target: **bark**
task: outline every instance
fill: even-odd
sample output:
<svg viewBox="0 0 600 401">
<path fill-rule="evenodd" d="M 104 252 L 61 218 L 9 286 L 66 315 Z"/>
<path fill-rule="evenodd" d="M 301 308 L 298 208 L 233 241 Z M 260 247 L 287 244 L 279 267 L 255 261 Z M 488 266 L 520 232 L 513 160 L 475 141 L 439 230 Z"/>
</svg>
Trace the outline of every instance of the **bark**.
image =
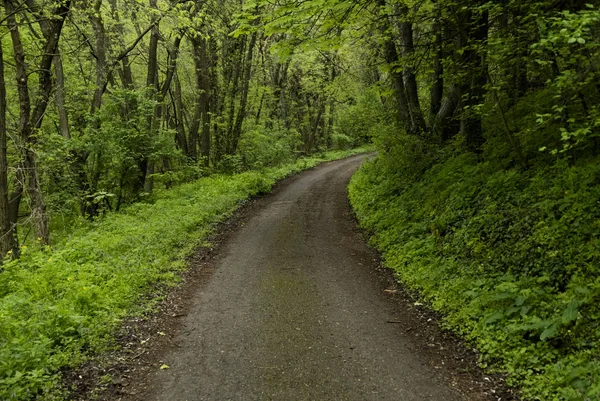
<svg viewBox="0 0 600 401">
<path fill-rule="evenodd" d="M 23 148 L 23 164 L 27 177 L 27 190 L 31 204 L 31 214 L 36 238 L 42 243 L 49 244 L 48 219 L 40 185 L 34 151 L 35 135 L 41 126 L 42 122 L 49 100 L 52 87 L 51 66 L 56 53 L 63 25 L 70 6 L 70 1 L 68 0 L 54 10 L 55 17 L 48 22 L 48 34 L 43 47 L 43 51 L 38 68 L 39 81 L 35 104 L 32 108 L 28 86 L 28 78 L 29 74 L 19 30 L 14 15 L 16 10 L 10 1 L 5 1 L 5 7 L 8 15 L 7 20 L 13 46 L 13 51 L 16 68 L 17 91 L 19 100 L 19 131 Z"/>
<path fill-rule="evenodd" d="M 235 41 L 236 45 L 233 50 L 229 55 L 232 61 L 230 66 L 231 72 L 229 83 L 229 91 L 228 98 L 229 102 L 228 107 L 228 128 L 225 146 L 225 154 L 233 154 L 232 138 L 234 133 L 235 120 L 236 112 L 235 107 L 239 85 L 240 78 L 243 74 L 245 68 L 244 63 L 244 58 L 245 38 L 241 37 Z"/>
<path fill-rule="evenodd" d="M 94 4 L 93 10 L 90 14 L 89 18 L 95 35 L 95 43 L 94 52 L 96 60 L 96 85 L 90 110 L 90 114 L 93 114 L 100 109 L 102 102 L 102 98 L 107 82 L 107 48 L 105 31 L 101 13 L 102 0 L 96 0 Z"/>
<path fill-rule="evenodd" d="M 61 55 L 57 54 L 53 60 L 56 78 L 55 89 L 55 102 L 59 117 L 59 127 L 61 135 L 67 139 L 71 138 L 68 114 L 65 106 L 66 102 L 65 95 L 65 82 L 62 59 Z"/>
<path fill-rule="evenodd" d="M 208 166 L 210 153 L 210 96 L 210 66 L 208 58 L 207 45 L 207 38 L 192 37 L 193 53 L 195 69 L 196 100 L 195 101 L 193 118 L 190 130 L 190 142 L 193 147 L 190 151 L 193 158 L 196 160 L 198 152 L 198 145 L 201 145 L 201 153 L 204 158 L 204 164 Z M 200 141 L 199 132 L 202 131 L 202 140 Z"/>
<path fill-rule="evenodd" d="M 439 139 L 444 142 L 455 136 L 458 132 L 458 130 L 452 123 L 454 115 L 458 108 L 460 100 L 460 91 L 458 85 L 452 85 L 447 91 L 447 93 L 442 100 L 438 113 L 435 116 L 432 125 L 432 130 L 436 139 Z"/>
<path fill-rule="evenodd" d="M 159 93 L 158 70 L 158 44 L 160 35 L 158 23 L 154 23 L 151 32 L 148 51 L 148 61 L 146 85 L 151 97 L 155 97 Z M 139 173 L 139 189 L 143 188 L 146 193 L 152 193 L 154 185 L 152 175 L 154 172 L 154 161 L 149 158 L 148 155 L 142 155 L 138 161 Z M 160 105 L 156 104 L 153 115 L 149 117 L 148 124 L 148 129 L 151 134 L 155 131 L 157 120 L 157 116 L 160 112 L 159 109 Z M 150 0 L 150 8 L 157 9 L 157 0 Z"/>
<path fill-rule="evenodd" d="M 246 116 L 248 99 L 249 87 L 251 77 L 254 48 L 257 40 L 257 33 L 256 31 L 251 34 L 244 64 L 245 68 L 243 73 L 240 105 L 239 109 L 232 132 L 232 143 L 230 153 L 233 154 L 236 152 L 239 140 L 241 136 L 242 126 L 244 120 Z"/>
<path fill-rule="evenodd" d="M 395 44 L 390 38 L 386 38 L 384 45 L 384 54 L 385 60 L 391 68 L 389 73 L 392 83 L 395 97 L 398 109 L 398 119 L 407 132 L 411 132 L 412 125 L 410 112 L 404 84 L 403 75 L 397 71 L 398 56 Z"/>
<path fill-rule="evenodd" d="M 121 63 L 121 67 L 119 70 L 119 76 L 121 80 L 123 87 L 129 89 L 133 89 L 134 85 L 133 76 L 127 52 L 122 58 Z M 125 35 L 124 25 L 121 21 L 117 4 L 117 0 L 109 0 L 111 7 L 111 11 L 113 18 L 116 22 L 116 26 L 115 28 L 119 35 L 123 38 Z"/>
<path fill-rule="evenodd" d="M 284 127 L 287 131 L 290 127 L 288 116 L 288 107 L 286 99 L 286 90 L 290 60 L 289 60 L 284 63 L 278 61 L 274 62 L 274 66 L 271 69 L 271 75 L 272 85 L 274 89 L 274 99 L 277 103 L 279 107 L 272 110 L 270 118 L 274 118 L 279 112 L 279 116 L 284 125 Z"/>
<path fill-rule="evenodd" d="M 421 108 L 418 93 L 418 87 L 414 68 L 411 64 L 414 62 L 413 58 L 415 52 L 413 34 L 413 27 L 412 23 L 408 21 L 408 7 L 401 5 L 396 5 L 396 10 L 401 19 L 399 24 L 401 51 L 401 54 L 404 60 L 403 64 L 403 77 L 411 122 L 410 132 L 413 134 L 421 134 L 425 132 L 426 128 L 425 122 Z"/>
<path fill-rule="evenodd" d="M 513 80 L 514 84 L 514 102 L 525 95 L 529 89 L 530 85 L 527 75 L 527 63 L 526 61 L 528 56 L 531 43 L 531 38 L 523 34 L 522 31 L 521 20 L 523 11 L 521 6 L 517 3 L 515 12 L 513 16 L 514 24 L 514 31 L 517 41 L 517 49 L 516 54 L 517 58 L 514 69 L 514 76 Z"/>
<path fill-rule="evenodd" d="M 412 124 L 411 121 L 411 116 L 403 75 L 398 69 L 399 58 L 395 42 L 389 35 L 391 28 L 389 17 L 386 15 L 381 15 L 381 20 L 379 25 L 379 29 L 384 41 L 383 44 L 383 57 L 385 61 L 390 69 L 389 74 L 394 92 L 394 95 L 398 109 L 397 112 L 398 120 L 402 125 L 406 132 L 410 132 Z M 382 9 L 386 7 L 386 0 L 377 0 L 378 6 Z"/>
<path fill-rule="evenodd" d="M 321 98 L 321 96 L 318 96 L 316 101 L 317 113 L 313 121 L 312 126 L 311 132 L 309 134 L 309 138 L 307 150 L 307 154 L 312 153 L 318 143 L 319 136 L 319 132 L 322 132 L 323 128 L 322 126 L 322 122 L 325 110 L 325 102 Z"/>
<path fill-rule="evenodd" d="M 434 47 L 433 75 L 432 80 L 432 86 L 430 92 L 430 126 L 433 127 L 437 113 L 439 112 L 442 104 L 444 83 L 443 74 L 444 73 L 442 59 L 443 61 L 443 37 L 442 24 L 440 20 L 441 16 L 440 15 L 439 7 L 436 7 L 436 12 L 435 21 L 433 25 L 434 39 L 433 43 Z"/>
<path fill-rule="evenodd" d="M 159 28 L 157 23 L 154 23 L 152 27 L 151 32 L 148 50 L 148 60 L 147 75 L 146 84 L 148 88 L 152 91 L 158 91 L 158 62 L 157 60 L 158 44 L 160 36 Z M 157 0 L 150 0 L 150 7 L 154 9 L 157 7 Z"/>
<path fill-rule="evenodd" d="M 218 82 L 217 68 L 218 62 L 217 43 L 215 38 L 212 35 L 208 42 L 209 64 L 209 81 L 211 82 L 210 91 L 209 115 L 218 116 L 218 112 L 222 110 L 220 105 L 223 103 L 220 97 L 221 91 Z M 211 123 L 213 126 L 213 131 L 214 145 L 211 144 L 211 148 L 215 149 L 210 151 L 214 158 L 214 164 L 218 163 L 220 151 L 221 147 L 218 142 L 220 137 L 219 132 L 218 118 L 212 118 Z"/>
<path fill-rule="evenodd" d="M 467 22 L 466 26 L 468 30 L 467 47 L 463 54 L 464 58 L 464 66 L 469 75 L 464 81 L 461 90 L 461 100 L 462 114 L 460 131 L 464 138 L 466 149 L 475 153 L 481 153 L 484 142 L 481 114 L 475 108 L 484 102 L 485 88 L 487 81 L 487 64 L 484 47 L 486 43 L 488 34 L 488 11 L 484 10 L 477 16 L 473 16 L 471 11 L 467 12 Z"/>
<path fill-rule="evenodd" d="M 161 88 L 160 92 L 159 103 L 165 99 L 167 93 L 171 87 L 172 82 L 176 71 L 179 52 L 180 47 L 182 39 L 182 35 L 178 35 L 175 39 L 169 51 L 168 63 L 167 67 L 166 76 Z M 158 83 L 158 76 L 157 78 L 156 78 Z"/>
<path fill-rule="evenodd" d="M 260 120 L 262 115 L 263 103 L 264 105 L 265 92 L 263 91 L 260 98 L 258 108 L 255 117 L 255 123 L 257 126 L 260 122 Z"/>
<path fill-rule="evenodd" d="M 201 76 L 202 78 L 201 86 L 202 90 L 200 95 L 202 107 L 201 109 L 202 127 L 202 154 L 205 166 L 209 166 L 210 162 L 211 144 L 211 115 L 210 111 L 212 102 L 211 89 L 210 68 L 210 64 L 207 58 L 208 56 L 206 53 L 205 58 L 204 69 Z"/>
<path fill-rule="evenodd" d="M 70 137 L 70 129 L 68 115 L 65 105 L 66 101 L 64 92 L 65 82 L 62 59 L 59 49 L 57 47 L 53 60 L 56 80 L 55 85 L 55 103 L 59 118 L 59 129 L 60 133 L 64 138 L 69 139 Z M 36 17 L 38 21 L 45 40 L 49 39 L 51 27 L 49 21 L 40 13 L 41 7 L 32 0 L 26 0 L 27 7 Z"/>
<path fill-rule="evenodd" d="M 332 139 L 335 120 L 335 109 L 336 103 L 334 97 L 331 97 L 329 104 L 329 112 L 326 135 L 326 148 L 330 148 L 332 144 Z M 337 68 L 336 68 L 335 64 L 331 64 L 331 74 L 330 78 L 332 83 L 334 82 L 338 74 Z"/>
<path fill-rule="evenodd" d="M 174 107 L 174 111 L 176 123 L 176 130 L 177 134 L 176 138 L 177 144 L 184 154 L 189 156 L 189 151 L 187 142 L 186 137 L 184 119 L 184 108 L 183 104 L 181 84 L 179 78 L 178 73 L 175 77 L 175 93 L 173 101 Z"/>
<path fill-rule="evenodd" d="M 0 43 L 0 262 L 9 251 L 13 251 L 13 256 L 18 255 L 18 245 L 16 239 L 16 221 L 12 221 L 9 206 L 8 179 L 7 143 L 6 120 L 6 86 L 4 76 L 4 64 L 2 43 Z"/>
</svg>

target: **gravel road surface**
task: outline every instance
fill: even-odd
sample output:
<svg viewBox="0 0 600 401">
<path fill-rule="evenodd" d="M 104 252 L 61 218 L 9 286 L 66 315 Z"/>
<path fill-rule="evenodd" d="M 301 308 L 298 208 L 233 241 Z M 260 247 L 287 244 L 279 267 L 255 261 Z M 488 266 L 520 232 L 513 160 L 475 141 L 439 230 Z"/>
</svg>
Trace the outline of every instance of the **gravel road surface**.
<svg viewBox="0 0 600 401">
<path fill-rule="evenodd" d="M 376 269 L 377 263 L 356 226 L 348 206 L 346 185 L 366 156 L 354 156 L 304 173 L 267 198 L 239 230 L 223 245 L 209 279 L 196 290 L 191 304 L 172 339 L 173 346 L 160 359 L 170 368 L 151 372 L 143 399 L 166 401 L 228 400 L 422 400 L 449 401 L 462 399 L 427 362 L 396 322 L 401 317 L 397 305 L 386 296 Z"/>
</svg>

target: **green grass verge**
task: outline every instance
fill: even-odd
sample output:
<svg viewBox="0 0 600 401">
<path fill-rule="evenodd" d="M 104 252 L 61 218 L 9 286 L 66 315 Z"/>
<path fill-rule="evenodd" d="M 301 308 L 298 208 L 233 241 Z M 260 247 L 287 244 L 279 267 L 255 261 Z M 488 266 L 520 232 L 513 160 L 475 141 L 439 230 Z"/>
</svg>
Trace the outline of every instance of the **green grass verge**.
<svg viewBox="0 0 600 401">
<path fill-rule="evenodd" d="M 0 400 L 61 399 L 59 369 L 76 366 L 91 355 L 103 351 L 110 343 L 111 337 L 124 317 L 145 311 L 152 306 L 143 296 L 154 289 L 174 284 L 178 281 L 178 273 L 186 268 L 185 259 L 211 232 L 217 223 L 227 218 L 246 199 L 260 193 L 268 192 L 276 181 L 296 172 L 310 168 L 322 162 L 360 153 L 364 149 L 330 152 L 318 157 L 301 159 L 292 164 L 229 176 L 215 175 L 157 193 L 153 203 L 137 203 L 118 213 L 110 214 L 91 227 L 79 230 L 77 235 L 51 248 L 35 249 L 24 247 L 21 260 L 4 263 L 0 275 Z"/>
<path fill-rule="evenodd" d="M 386 265 L 396 271 L 400 281 L 416 291 L 437 310 L 445 314 L 445 325 L 471 341 L 483 354 L 482 365 L 509 373 L 509 383 L 520 387 L 524 398 L 534 400 L 600 400 L 600 162 L 598 158 L 574 164 L 559 160 L 553 165 L 527 169 L 499 169 L 488 162 L 480 163 L 471 155 L 454 156 L 434 165 L 418 178 L 411 177 L 409 164 L 401 169 L 402 156 L 387 155 L 382 151 L 383 156 L 365 164 L 353 178 L 350 187 L 351 202 L 361 224 L 374 234 L 372 241 L 383 254 Z"/>
</svg>

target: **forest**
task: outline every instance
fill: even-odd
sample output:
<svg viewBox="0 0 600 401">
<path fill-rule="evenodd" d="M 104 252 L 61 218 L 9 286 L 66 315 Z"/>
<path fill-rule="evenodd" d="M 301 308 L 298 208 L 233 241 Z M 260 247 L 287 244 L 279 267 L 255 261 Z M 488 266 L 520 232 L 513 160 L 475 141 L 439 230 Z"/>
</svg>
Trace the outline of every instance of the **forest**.
<svg viewBox="0 0 600 401">
<path fill-rule="evenodd" d="M 61 372 L 109 348 L 113 331 L 124 317 L 150 310 L 155 302 L 143 296 L 174 286 L 186 255 L 246 197 L 269 190 L 276 180 L 322 161 L 351 154 L 353 148 L 372 143 L 379 155 L 360 169 L 350 183 L 349 197 L 361 226 L 368 230 L 387 267 L 422 300 L 445 316 L 444 327 L 457 333 L 481 352 L 480 364 L 491 371 L 505 372 L 509 384 L 518 387 L 524 400 L 579 400 L 600 398 L 600 74 L 600 5 L 587 0 L 1 0 L 0 17 L 0 257 L 0 400 L 61 399 L 69 391 L 61 386 Z"/>
</svg>

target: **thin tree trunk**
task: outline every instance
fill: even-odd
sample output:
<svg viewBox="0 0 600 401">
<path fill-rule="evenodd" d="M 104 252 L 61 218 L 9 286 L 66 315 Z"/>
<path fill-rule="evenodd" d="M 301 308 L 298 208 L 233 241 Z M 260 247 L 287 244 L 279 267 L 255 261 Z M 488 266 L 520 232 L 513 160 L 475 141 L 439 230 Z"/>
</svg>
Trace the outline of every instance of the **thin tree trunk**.
<svg viewBox="0 0 600 401">
<path fill-rule="evenodd" d="M 442 103 L 444 83 L 443 74 L 443 34 L 440 11 L 440 7 L 436 3 L 435 16 L 435 21 L 433 25 L 433 31 L 435 36 L 433 41 L 434 47 L 434 56 L 433 69 L 432 86 L 430 92 L 430 126 L 433 128 L 435 117 L 439 111 Z"/>
<path fill-rule="evenodd" d="M 96 60 L 96 87 L 94 92 L 94 96 L 92 101 L 90 114 L 93 114 L 100 109 L 102 102 L 102 98 L 107 80 L 107 51 L 105 31 L 102 19 L 101 12 L 102 0 L 96 0 L 94 4 L 93 11 L 89 17 L 96 38 L 94 51 Z"/>
<path fill-rule="evenodd" d="M 151 98 L 155 98 L 159 94 L 158 71 L 158 45 L 160 34 L 158 23 L 155 23 L 151 30 L 148 52 L 148 61 L 146 85 Z M 148 155 L 142 155 L 140 160 L 138 160 L 138 165 L 140 169 L 139 182 L 139 187 L 144 189 L 145 192 L 150 193 L 153 191 L 154 184 L 152 176 L 154 173 L 154 161 L 150 159 Z M 157 114 L 161 112 L 157 109 L 161 106 L 156 104 L 154 112 L 148 119 L 148 129 L 151 136 L 156 128 L 157 120 Z M 150 6 L 153 10 L 157 8 L 157 0 L 150 0 Z"/>
<path fill-rule="evenodd" d="M 245 68 L 242 79 L 242 86 L 240 104 L 239 110 L 236 119 L 232 134 L 232 141 L 231 154 L 236 152 L 239 140 L 241 136 L 242 126 L 244 120 L 246 116 L 246 112 L 248 99 L 249 87 L 252 69 L 253 53 L 257 38 L 257 32 L 253 32 L 250 38 L 250 41 L 247 50 L 247 55 L 245 61 Z"/>
<path fill-rule="evenodd" d="M 401 73 L 397 72 L 398 54 L 394 43 L 390 38 L 386 38 L 384 45 L 384 56 L 386 61 L 390 67 L 390 71 L 389 74 L 391 79 L 398 108 L 398 118 L 401 124 L 403 125 L 407 132 L 410 132 L 412 127 L 410 114 L 403 77 Z"/>
<path fill-rule="evenodd" d="M 487 40 L 488 32 L 488 10 L 481 11 L 480 15 L 474 17 L 470 9 L 466 19 L 467 23 L 466 26 L 468 38 L 467 41 L 469 47 L 463 52 L 464 60 L 464 66 L 470 73 L 470 79 L 463 83 L 461 92 L 461 110 L 462 114 L 460 131 L 465 140 L 465 147 L 470 151 L 477 153 L 481 153 L 484 142 L 481 114 L 476 108 L 484 101 L 485 90 L 485 86 L 487 82 L 487 64 L 484 47 Z"/>
<path fill-rule="evenodd" d="M 199 143 L 201 146 L 202 155 L 204 158 L 204 163 L 208 166 L 210 153 L 210 125 L 209 112 L 210 106 L 209 102 L 210 96 L 210 86 L 209 65 L 207 53 L 207 39 L 196 37 L 192 37 L 191 40 L 193 47 L 193 55 L 195 68 L 196 88 L 196 97 L 192 123 L 189 132 L 191 145 L 193 143 L 192 157 L 197 158 Z M 200 141 L 199 134 L 202 126 L 202 140 Z"/>
<path fill-rule="evenodd" d="M 452 85 L 447 91 L 447 93 L 442 100 L 439 110 L 435 116 L 432 125 L 432 130 L 436 139 L 438 139 L 444 142 L 455 136 L 458 132 L 451 123 L 455 113 L 458 108 L 460 100 L 460 90 L 458 85 Z"/>
<path fill-rule="evenodd" d="M 408 7 L 397 4 L 395 8 L 401 19 L 399 26 L 400 36 L 401 54 L 404 60 L 403 77 L 408 105 L 411 121 L 411 133 L 420 135 L 425 132 L 426 128 L 425 122 L 421 108 L 418 93 L 418 87 L 416 79 L 415 70 L 411 65 L 414 61 L 412 58 L 415 52 L 413 37 L 413 27 L 412 23 L 407 21 L 408 15 Z"/>
<path fill-rule="evenodd" d="M 66 139 L 70 139 L 70 129 L 68 115 L 65 105 L 66 104 L 64 87 L 65 89 L 65 82 L 62 59 L 61 55 L 57 54 L 53 60 L 56 78 L 55 89 L 55 102 L 59 117 L 59 126 L 61 135 Z"/>
<path fill-rule="evenodd" d="M 134 85 L 133 76 L 128 56 L 124 55 L 121 61 L 121 67 L 119 71 L 119 74 L 123 87 L 127 89 L 133 89 Z M 111 7 L 111 12 L 114 20 L 116 21 L 116 25 L 115 29 L 119 35 L 123 38 L 125 35 L 124 25 L 120 18 L 119 14 L 116 0 L 109 0 Z"/>
<path fill-rule="evenodd" d="M 284 63 L 277 61 L 276 65 L 271 74 L 273 83 L 275 99 L 279 107 L 279 116 L 284 125 L 285 130 L 289 130 L 290 124 L 288 116 L 288 108 L 286 96 L 286 90 L 289 66 L 290 64 L 290 59 Z M 275 107 L 272 111 L 271 118 L 277 117 L 277 110 Z"/>
<path fill-rule="evenodd" d="M 185 131 L 185 126 L 183 118 L 184 110 L 182 95 L 181 82 L 180 84 L 179 74 L 176 74 L 175 79 L 175 94 L 173 102 L 174 106 L 174 112 L 176 121 L 177 143 L 179 147 L 185 155 L 189 156 L 189 151 Z"/>
<path fill-rule="evenodd" d="M 18 25 L 14 16 L 16 10 L 8 0 L 5 5 L 8 16 L 7 21 L 11 36 L 16 67 L 16 78 L 19 103 L 19 130 L 23 147 L 23 163 L 28 179 L 28 192 L 31 203 L 31 215 L 34 226 L 36 238 L 45 243 L 49 243 L 48 223 L 45 206 L 43 202 L 35 160 L 33 147 L 34 143 L 33 129 L 35 125 L 35 119 L 32 123 L 32 112 L 28 84 L 28 74 L 26 61 Z M 40 74 L 40 91 L 44 90 L 43 79 L 46 74 L 43 70 Z M 53 58 L 50 54 L 46 69 L 50 69 Z M 39 102 L 44 102 L 44 92 Z M 45 56 L 42 60 L 42 64 L 49 57 Z M 47 44 L 53 39 L 49 38 Z M 39 118 L 41 123 L 42 113 Z M 47 105 L 47 97 L 44 104 Z"/>
<path fill-rule="evenodd" d="M 6 122 L 6 110 L 7 106 L 6 99 L 6 86 L 4 76 L 4 64 L 2 43 L 0 41 L 0 263 L 6 254 L 12 250 L 13 257 L 18 256 L 18 246 L 16 238 L 16 221 L 12 221 L 9 206 L 8 181 L 7 141 Z"/>
<path fill-rule="evenodd" d="M 65 92 L 64 94 L 65 81 L 61 54 L 57 47 L 52 61 L 55 69 L 55 75 L 56 79 L 55 86 L 55 105 L 56 105 L 59 118 L 59 132 L 64 138 L 69 139 L 70 137 L 70 130 L 68 116 L 65 106 Z M 29 9 L 34 15 L 38 21 L 40 27 L 45 40 L 48 40 L 51 33 L 51 26 L 48 20 L 42 13 L 42 8 L 32 0 L 25 0 L 25 3 Z M 32 33 L 36 33 L 32 28 Z M 38 35 L 35 36 L 39 39 Z"/>
<path fill-rule="evenodd" d="M 236 120 L 235 106 L 237 95 L 239 91 L 239 84 L 240 78 L 244 73 L 245 69 L 244 62 L 244 54 L 245 42 L 244 37 L 241 37 L 236 40 L 236 45 L 232 57 L 233 62 L 231 66 L 232 70 L 232 76 L 229 88 L 228 123 L 227 139 L 225 149 L 226 154 L 233 154 L 233 137 L 235 130 Z"/>
</svg>

